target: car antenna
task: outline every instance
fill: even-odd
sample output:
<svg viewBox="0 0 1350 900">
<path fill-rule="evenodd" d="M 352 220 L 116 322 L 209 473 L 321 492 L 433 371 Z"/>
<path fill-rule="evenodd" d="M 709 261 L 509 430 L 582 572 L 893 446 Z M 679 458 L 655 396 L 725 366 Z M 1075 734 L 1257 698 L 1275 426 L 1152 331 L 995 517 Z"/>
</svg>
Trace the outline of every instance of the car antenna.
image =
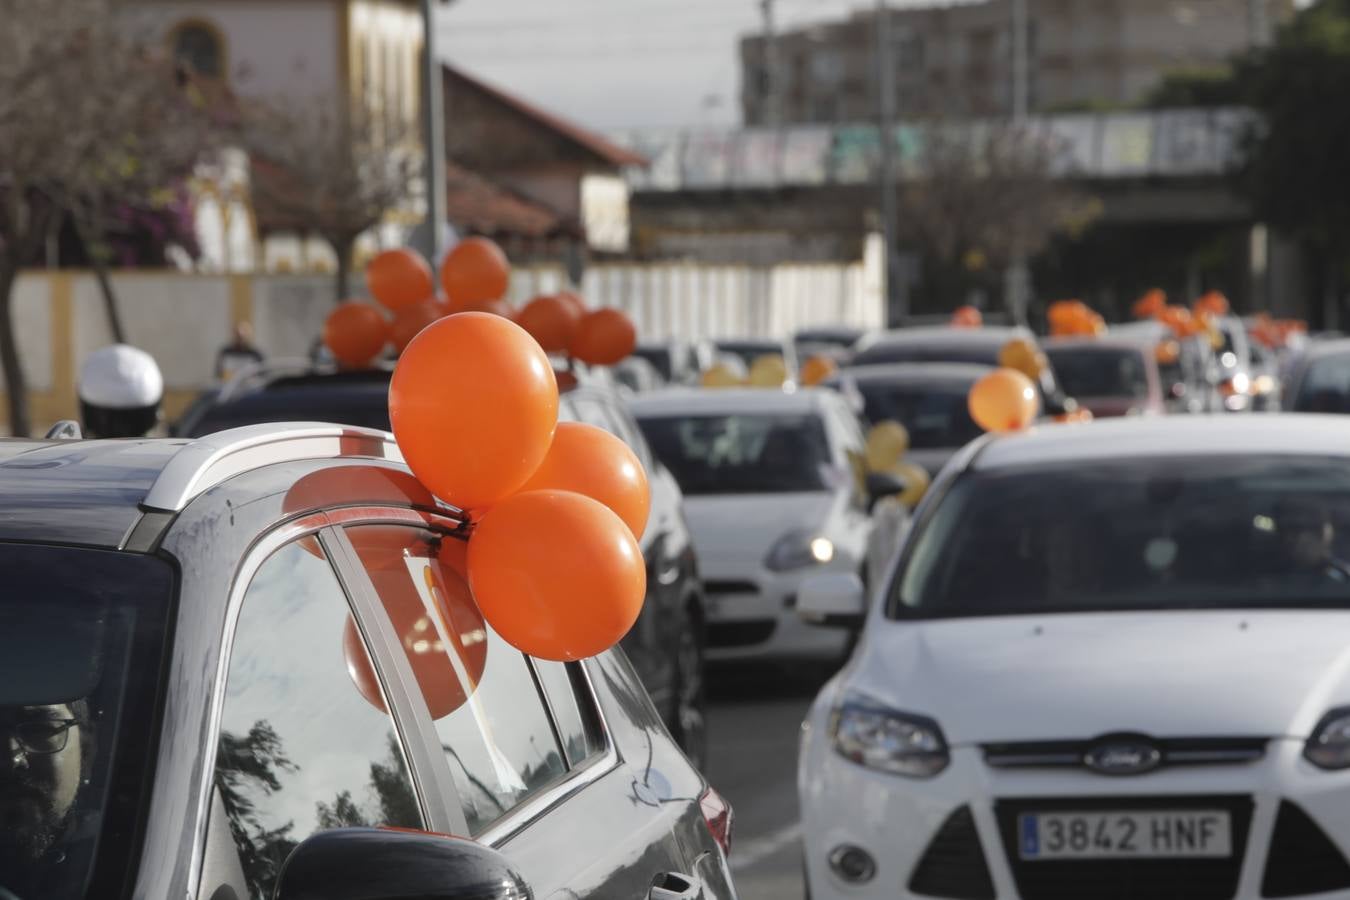
<svg viewBox="0 0 1350 900">
<path fill-rule="evenodd" d="M 80 423 L 74 420 L 67 419 L 59 421 L 49 429 L 44 438 L 50 440 L 82 440 L 84 437 Z"/>
</svg>

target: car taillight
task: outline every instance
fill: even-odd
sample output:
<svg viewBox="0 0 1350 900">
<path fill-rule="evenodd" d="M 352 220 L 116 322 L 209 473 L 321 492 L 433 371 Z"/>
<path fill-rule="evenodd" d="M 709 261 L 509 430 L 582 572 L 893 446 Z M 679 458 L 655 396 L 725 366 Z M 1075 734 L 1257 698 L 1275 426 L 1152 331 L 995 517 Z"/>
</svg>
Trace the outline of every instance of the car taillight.
<svg viewBox="0 0 1350 900">
<path fill-rule="evenodd" d="M 709 832 L 725 854 L 729 856 L 734 820 L 734 815 L 731 805 L 713 789 L 709 788 L 700 796 L 700 806 Z"/>
</svg>

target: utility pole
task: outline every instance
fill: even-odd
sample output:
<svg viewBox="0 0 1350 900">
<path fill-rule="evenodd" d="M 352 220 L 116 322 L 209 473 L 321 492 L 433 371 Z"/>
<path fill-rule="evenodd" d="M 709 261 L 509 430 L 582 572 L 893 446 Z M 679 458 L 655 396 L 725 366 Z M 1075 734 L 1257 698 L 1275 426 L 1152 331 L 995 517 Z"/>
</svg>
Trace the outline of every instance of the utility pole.
<svg viewBox="0 0 1350 900">
<path fill-rule="evenodd" d="M 1027 0 L 1011 0 L 1011 58 L 1012 80 L 1011 117 L 1015 129 L 1024 127 L 1028 115 L 1030 74 L 1028 38 L 1029 38 Z M 1030 269 L 1025 254 L 1016 248 L 1005 275 L 1004 295 L 1009 314 L 1015 323 L 1025 326 L 1031 297 Z"/>
<path fill-rule="evenodd" d="M 774 13 L 774 0 L 759 0 L 763 21 L 763 81 L 761 85 L 762 96 L 763 124 L 770 127 L 782 125 L 781 92 L 781 83 L 779 67 L 779 58 Z"/>
<path fill-rule="evenodd" d="M 434 11 L 439 0 L 420 0 L 424 32 L 422 60 L 423 80 L 422 101 L 422 139 L 425 151 L 424 170 L 426 197 L 426 220 L 423 224 L 426 233 L 422 237 L 420 250 L 426 254 L 433 267 L 437 266 L 442 250 L 440 228 L 446 217 L 444 114 L 440 65 L 436 49 L 436 25 Z"/>
<path fill-rule="evenodd" d="M 876 63 L 879 147 L 878 185 L 885 256 L 884 288 L 886 300 L 886 317 L 889 326 L 902 325 L 909 313 L 905 285 L 901 282 L 897 253 L 897 202 L 894 164 L 895 76 L 889 9 L 886 0 L 876 0 Z"/>
</svg>

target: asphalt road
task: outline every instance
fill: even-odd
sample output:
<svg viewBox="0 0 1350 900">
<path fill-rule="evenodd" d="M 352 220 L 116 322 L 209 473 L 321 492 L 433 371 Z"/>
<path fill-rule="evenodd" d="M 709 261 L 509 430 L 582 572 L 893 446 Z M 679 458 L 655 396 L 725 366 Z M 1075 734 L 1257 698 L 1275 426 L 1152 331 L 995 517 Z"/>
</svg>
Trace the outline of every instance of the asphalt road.
<svg viewBox="0 0 1350 900">
<path fill-rule="evenodd" d="M 803 675 L 800 669 L 718 667 L 710 671 L 709 747 L 708 776 L 710 783 L 731 803 L 735 814 L 735 829 L 730 860 L 740 900 L 796 900 L 803 898 L 800 829 L 795 779 L 798 737 L 801 723 L 818 688 L 829 676 L 818 669 Z"/>
</svg>

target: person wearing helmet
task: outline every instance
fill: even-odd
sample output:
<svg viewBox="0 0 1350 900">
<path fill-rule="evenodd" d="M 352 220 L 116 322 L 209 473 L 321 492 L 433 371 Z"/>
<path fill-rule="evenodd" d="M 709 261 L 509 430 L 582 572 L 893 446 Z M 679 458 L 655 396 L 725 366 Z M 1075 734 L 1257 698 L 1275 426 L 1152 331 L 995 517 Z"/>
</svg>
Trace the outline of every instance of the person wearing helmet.
<svg viewBox="0 0 1350 900">
<path fill-rule="evenodd" d="M 82 420 L 86 436 L 96 438 L 144 437 L 159 423 L 163 394 L 163 379 L 157 363 L 148 353 L 125 344 L 116 344 L 97 350 L 86 359 L 80 371 L 78 389 Z"/>
</svg>

